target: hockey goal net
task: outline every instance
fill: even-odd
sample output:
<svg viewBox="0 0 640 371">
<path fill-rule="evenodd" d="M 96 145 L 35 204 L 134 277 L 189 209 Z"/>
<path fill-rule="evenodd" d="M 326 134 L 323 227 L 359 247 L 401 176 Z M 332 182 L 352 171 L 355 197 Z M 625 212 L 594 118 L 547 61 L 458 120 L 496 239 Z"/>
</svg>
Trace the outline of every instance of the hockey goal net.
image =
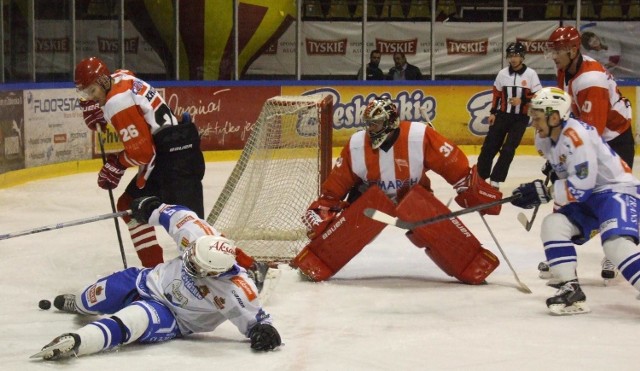
<svg viewBox="0 0 640 371">
<path fill-rule="evenodd" d="M 327 176 L 332 166 L 332 124 L 333 102 L 331 96 L 311 95 L 307 96 L 276 96 L 266 101 L 240 157 L 208 217 L 208 221 L 245 251 L 257 260 L 268 261 L 289 262 L 309 241 L 301 219 L 309 204 L 318 197 L 321 183 Z"/>
</svg>

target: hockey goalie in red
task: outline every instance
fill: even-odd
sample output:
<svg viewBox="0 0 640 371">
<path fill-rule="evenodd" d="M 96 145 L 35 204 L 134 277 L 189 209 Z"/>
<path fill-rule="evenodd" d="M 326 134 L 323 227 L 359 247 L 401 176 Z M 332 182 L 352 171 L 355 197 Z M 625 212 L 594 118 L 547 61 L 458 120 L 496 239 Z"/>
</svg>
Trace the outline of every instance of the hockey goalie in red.
<svg viewBox="0 0 640 371">
<path fill-rule="evenodd" d="M 470 207 L 500 199 L 503 195 L 478 176 L 475 166 L 471 169 L 467 158 L 459 148 L 424 123 L 399 120 L 396 107 L 388 98 L 376 98 L 366 107 L 362 118 L 367 130 L 355 133 L 343 149 L 330 175 L 322 185 L 320 198 L 311 204 L 303 218 L 311 241 L 294 259 L 291 264 L 314 281 L 326 280 L 335 274 L 386 226 L 363 215 L 364 208 L 374 208 L 409 221 L 415 221 L 451 212 L 448 208 L 434 196 L 426 172 L 432 170 L 441 176 L 457 190 L 456 202 L 463 207 Z M 480 284 L 498 266 L 499 260 L 494 254 L 483 248 L 473 234 L 456 217 L 441 222 L 417 228 L 406 233 L 410 241 L 425 252 L 444 272 L 467 284 Z M 487 214 L 497 215 L 500 211 L 500 205 L 482 211 Z"/>
</svg>

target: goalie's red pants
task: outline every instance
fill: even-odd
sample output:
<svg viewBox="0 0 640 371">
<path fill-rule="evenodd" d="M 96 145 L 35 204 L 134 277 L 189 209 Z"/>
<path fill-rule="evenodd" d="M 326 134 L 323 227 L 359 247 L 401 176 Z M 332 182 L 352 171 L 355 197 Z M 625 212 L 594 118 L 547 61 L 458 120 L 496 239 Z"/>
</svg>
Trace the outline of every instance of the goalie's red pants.
<svg viewBox="0 0 640 371">
<path fill-rule="evenodd" d="M 311 241 L 290 264 L 315 281 L 325 280 L 334 275 L 382 231 L 386 225 L 368 218 L 363 214 L 363 210 L 369 207 L 374 208 L 408 221 L 416 221 L 452 212 L 429 191 L 421 186 L 414 186 L 397 208 L 377 186 L 372 186 L 349 207 L 341 213 L 322 235 Z M 425 249 L 426 254 L 446 273 L 465 283 L 472 284 L 483 283 L 488 275 L 499 265 L 499 260 L 493 253 L 483 248 L 475 237 L 458 218 L 452 218 L 440 222 L 420 227 L 406 233 L 407 237 L 417 246 Z"/>
</svg>

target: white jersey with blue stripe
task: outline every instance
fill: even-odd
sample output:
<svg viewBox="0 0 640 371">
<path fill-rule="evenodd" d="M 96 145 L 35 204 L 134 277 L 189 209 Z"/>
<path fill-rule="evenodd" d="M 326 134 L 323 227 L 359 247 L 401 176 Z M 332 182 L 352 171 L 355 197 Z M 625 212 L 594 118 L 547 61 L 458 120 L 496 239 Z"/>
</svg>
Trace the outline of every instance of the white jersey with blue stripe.
<svg viewBox="0 0 640 371">
<path fill-rule="evenodd" d="M 606 143 L 594 127 L 572 118 L 570 118 L 562 123 L 562 132 L 556 144 L 549 138 L 541 138 L 536 134 L 535 145 L 539 152 L 549 161 L 559 178 L 553 185 L 553 191 L 555 203 L 560 206 L 573 202 L 581 202 L 587 199 L 591 194 L 610 191 L 637 196 L 640 182 L 637 178 L 633 176 L 629 167 Z"/>
</svg>

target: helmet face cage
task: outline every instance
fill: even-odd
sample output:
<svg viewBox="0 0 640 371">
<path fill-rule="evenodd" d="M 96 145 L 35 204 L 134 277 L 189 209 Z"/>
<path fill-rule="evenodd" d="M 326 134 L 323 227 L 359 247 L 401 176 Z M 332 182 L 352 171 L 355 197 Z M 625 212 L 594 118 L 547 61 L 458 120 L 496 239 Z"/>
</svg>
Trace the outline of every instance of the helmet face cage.
<svg viewBox="0 0 640 371">
<path fill-rule="evenodd" d="M 389 98 L 376 98 L 368 104 L 363 114 L 362 119 L 366 127 L 372 143 L 372 147 L 376 149 L 382 144 L 389 134 L 399 126 L 399 120 L 395 104 Z M 369 129 L 372 125 L 381 124 L 381 129 L 375 132 Z"/>
<path fill-rule="evenodd" d="M 566 120 L 570 117 L 572 100 L 569 94 L 561 89 L 554 87 L 544 88 L 538 91 L 533 97 L 531 101 L 531 110 L 542 110 L 546 116 L 550 116 L 554 112 L 558 112 L 562 120 Z"/>
<path fill-rule="evenodd" d="M 507 58 L 513 55 L 518 55 L 523 58 L 525 57 L 526 48 L 525 47 L 522 43 L 518 42 L 513 42 L 508 44 L 506 48 L 506 52 Z"/>
<path fill-rule="evenodd" d="M 205 235 L 200 237 L 190 244 L 182 254 L 182 258 L 185 272 L 190 276 L 196 278 L 201 278 L 209 276 L 216 277 L 230 270 L 235 263 L 235 248 L 230 240 L 220 236 Z"/>
</svg>

